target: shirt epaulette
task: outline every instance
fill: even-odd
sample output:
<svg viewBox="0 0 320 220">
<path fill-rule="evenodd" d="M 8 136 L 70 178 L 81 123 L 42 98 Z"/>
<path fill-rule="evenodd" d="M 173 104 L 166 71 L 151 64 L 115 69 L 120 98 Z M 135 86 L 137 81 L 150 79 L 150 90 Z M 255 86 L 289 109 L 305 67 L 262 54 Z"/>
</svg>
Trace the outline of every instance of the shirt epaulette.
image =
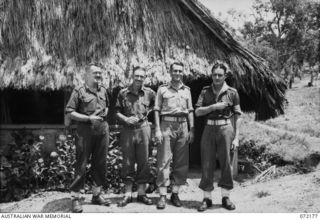
<svg viewBox="0 0 320 220">
<path fill-rule="evenodd" d="M 128 87 L 121 89 L 119 93 L 119 94 L 123 94 L 128 91 Z"/>
<path fill-rule="evenodd" d="M 85 89 L 85 86 L 83 85 L 79 85 L 75 87 L 74 90 L 78 92 L 79 91 L 82 89 Z"/>
<path fill-rule="evenodd" d="M 229 86 L 229 88 L 228 89 L 233 91 L 236 92 L 238 91 L 234 88 Z"/>
<path fill-rule="evenodd" d="M 185 85 L 184 86 L 184 87 L 190 90 L 191 90 L 190 87 L 189 87 Z"/>
<path fill-rule="evenodd" d="M 210 89 L 210 86 L 205 86 L 204 85 L 203 90 Z"/>
</svg>

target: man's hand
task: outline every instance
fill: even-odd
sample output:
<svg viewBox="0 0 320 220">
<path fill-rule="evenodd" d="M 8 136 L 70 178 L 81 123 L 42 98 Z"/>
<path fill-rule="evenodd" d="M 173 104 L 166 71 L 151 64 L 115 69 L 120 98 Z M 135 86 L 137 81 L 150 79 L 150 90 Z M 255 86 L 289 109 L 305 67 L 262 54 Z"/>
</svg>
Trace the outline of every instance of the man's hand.
<svg viewBox="0 0 320 220">
<path fill-rule="evenodd" d="M 194 139 L 195 135 L 194 137 L 194 131 L 192 130 L 190 130 L 188 136 L 188 142 L 189 144 L 193 143 Z"/>
<path fill-rule="evenodd" d="M 226 108 L 227 106 L 228 108 L 228 103 L 226 102 L 219 102 L 215 104 L 213 104 L 214 111 L 215 110 L 222 110 Z"/>
<path fill-rule="evenodd" d="M 162 133 L 160 129 L 156 129 L 155 134 L 155 138 L 157 142 L 161 144 L 163 140 L 163 138 Z"/>
<path fill-rule="evenodd" d="M 128 125 L 134 125 L 140 120 L 136 117 L 132 116 L 131 117 L 127 117 L 125 121 Z"/>
<path fill-rule="evenodd" d="M 231 149 L 232 151 L 236 150 L 239 146 L 239 142 L 238 138 L 235 138 L 232 142 Z"/>
<path fill-rule="evenodd" d="M 99 116 L 94 115 L 90 115 L 89 118 L 90 122 L 93 124 L 95 124 L 99 122 L 103 121 L 103 118 Z"/>
</svg>

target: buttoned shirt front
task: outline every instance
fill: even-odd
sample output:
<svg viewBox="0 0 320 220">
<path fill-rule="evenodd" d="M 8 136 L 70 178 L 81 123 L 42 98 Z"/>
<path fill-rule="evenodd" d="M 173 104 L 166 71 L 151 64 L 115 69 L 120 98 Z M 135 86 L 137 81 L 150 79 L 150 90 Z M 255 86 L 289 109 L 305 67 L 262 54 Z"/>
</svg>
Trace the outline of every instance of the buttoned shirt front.
<svg viewBox="0 0 320 220">
<path fill-rule="evenodd" d="M 238 114 L 241 115 L 242 113 L 240 107 L 240 101 L 239 96 L 237 90 L 231 87 L 229 87 L 225 82 L 219 93 L 220 94 L 215 93 L 213 87 L 213 85 L 204 87 L 200 95 L 196 104 L 196 107 L 204 107 L 221 102 L 226 102 L 229 106 L 222 110 L 216 110 L 211 112 L 206 116 L 208 120 L 209 119 L 213 120 L 226 119 L 231 118 L 234 114 Z"/>
<path fill-rule="evenodd" d="M 127 88 L 121 90 L 118 95 L 116 104 L 115 108 L 116 112 L 119 112 L 128 117 L 133 116 L 137 117 L 138 119 L 142 119 L 146 117 L 147 115 L 153 108 L 155 100 L 155 92 L 151 89 L 143 86 L 136 94 L 133 90 L 132 85 Z"/>
<path fill-rule="evenodd" d="M 183 84 L 178 88 L 176 88 L 170 83 L 166 85 L 164 85 L 159 87 L 156 97 L 155 104 L 155 110 L 160 111 L 160 115 L 165 116 L 165 115 L 176 116 L 187 116 L 189 112 L 193 111 L 192 100 L 191 95 L 190 88 Z"/>
</svg>

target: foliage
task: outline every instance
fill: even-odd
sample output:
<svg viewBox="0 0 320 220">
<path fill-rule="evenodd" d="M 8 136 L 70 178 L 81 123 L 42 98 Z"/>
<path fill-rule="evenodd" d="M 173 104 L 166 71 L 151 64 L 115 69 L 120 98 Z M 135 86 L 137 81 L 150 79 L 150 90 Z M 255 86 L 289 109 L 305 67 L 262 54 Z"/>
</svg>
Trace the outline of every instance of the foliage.
<svg viewBox="0 0 320 220">
<path fill-rule="evenodd" d="M 15 141 L 10 144 L 8 152 L 0 154 L 1 158 L 0 181 L 1 187 L 0 196 L 0 202 L 17 201 L 27 197 L 32 193 L 40 191 L 51 190 L 68 191 L 69 186 L 73 180 L 74 174 L 75 152 L 74 135 L 71 133 L 67 135 L 61 134 L 57 137 L 56 150 L 47 155 L 43 150 L 43 146 L 44 136 L 35 137 L 32 133 L 25 130 L 11 133 Z M 119 143 L 119 131 L 115 130 L 110 132 L 110 140 L 109 149 L 106 160 L 107 171 L 106 176 L 106 183 L 103 189 L 116 193 L 120 193 L 123 189 L 124 185 L 120 176 L 120 172 L 122 165 L 122 155 Z M 156 176 L 156 167 L 155 152 L 148 158 L 151 166 L 150 182 L 154 184 Z M 91 192 L 92 180 L 90 173 L 90 161 L 87 167 L 85 192 Z M 154 141 L 152 141 L 151 149 L 154 149 Z"/>
<path fill-rule="evenodd" d="M 319 61 L 319 40 L 320 34 L 319 29 L 320 25 L 320 3 L 315 1 L 283 0 L 270 0 L 268 1 L 256 0 L 253 5 L 253 21 L 246 21 L 240 31 L 245 41 L 249 48 L 269 62 L 269 66 L 279 74 L 282 69 L 290 67 L 296 64 L 301 67 L 304 61 L 306 61 L 314 65 L 315 62 Z M 230 14 L 234 17 L 240 16 L 234 12 Z"/>
</svg>

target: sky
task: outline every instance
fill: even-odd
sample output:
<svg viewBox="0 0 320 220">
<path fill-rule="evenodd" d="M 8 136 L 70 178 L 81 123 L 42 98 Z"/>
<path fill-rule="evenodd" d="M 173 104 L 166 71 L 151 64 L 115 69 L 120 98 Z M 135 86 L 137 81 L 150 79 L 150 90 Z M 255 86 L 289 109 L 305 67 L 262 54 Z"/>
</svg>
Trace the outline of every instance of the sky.
<svg viewBox="0 0 320 220">
<path fill-rule="evenodd" d="M 235 9 L 235 10 L 243 13 L 250 17 L 249 15 L 253 13 L 252 9 L 252 5 L 255 0 L 200 0 L 200 2 L 206 6 L 215 16 L 217 18 L 222 21 L 222 20 L 227 19 L 230 24 L 235 28 L 239 27 L 244 23 L 240 21 L 232 21 L 232 20 L 229 15 L 228 17 L 227 11 L 231 9 Z"/>
</svg>

